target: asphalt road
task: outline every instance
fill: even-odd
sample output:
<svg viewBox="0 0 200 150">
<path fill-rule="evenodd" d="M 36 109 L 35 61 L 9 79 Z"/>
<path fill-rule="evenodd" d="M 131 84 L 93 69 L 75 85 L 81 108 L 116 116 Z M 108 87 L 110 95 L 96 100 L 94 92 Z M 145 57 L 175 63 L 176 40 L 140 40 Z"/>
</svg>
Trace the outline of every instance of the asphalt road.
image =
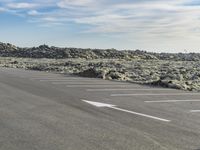
<svg viewBox="0 0 200 150">
<path fill-rule="evenodd" d="M 134 84 L 85 78 L 34 71 L 28 71 L 17 69 L 0 68 L 0 149 L 3 150 L 196 150 L 200 149 L 200 93 L 182 91 L 170 89 L 156 88 Z"/>
</svg>

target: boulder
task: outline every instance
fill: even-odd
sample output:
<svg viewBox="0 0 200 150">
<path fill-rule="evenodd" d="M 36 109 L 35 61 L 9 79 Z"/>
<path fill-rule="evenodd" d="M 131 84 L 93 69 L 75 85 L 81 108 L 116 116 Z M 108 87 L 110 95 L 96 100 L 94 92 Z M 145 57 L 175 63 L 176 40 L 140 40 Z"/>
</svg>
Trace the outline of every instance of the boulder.
<svg viewBox="0 0 200 150">
<path fill-rule="evenodd" d="M 95 78 L 100 77 L 101 73 L 97 71 L 97 70 L 93 68 L 90 68 L 88 69 L 78 73 L 78 75 L 79 75 L 83 77 L 88 77 Z"/>
</svg>

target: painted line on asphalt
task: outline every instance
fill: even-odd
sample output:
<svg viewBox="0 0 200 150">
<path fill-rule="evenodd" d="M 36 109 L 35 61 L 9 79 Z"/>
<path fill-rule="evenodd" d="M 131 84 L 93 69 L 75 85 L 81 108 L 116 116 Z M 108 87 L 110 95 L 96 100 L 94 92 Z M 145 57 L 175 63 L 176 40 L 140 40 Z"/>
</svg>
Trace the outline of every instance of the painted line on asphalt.
<svg viewBox="0 0 200 150">
<path fill-rule="evenodd" d="M 143 88 L 139 89 L 139 88 L 125 89 L 126 88 L 121 89 L 117 88 L 119 89 L 86 89 L 86 91 L 93 92 L 99 92 L 103 91 L 101 92 L 108 91 L 164 91 L 173 90 L 171 89 L 161 89 L 151 88 L 147 88 L 141 89 Z"/>
<path fill-rule="evenodd" d="M 57 79 L 59 77 L 55 77 L 49 76 L 50 77 L 46 76 L 48 77 L 43 76 L 45 77 L 31 77 L 30 79 L 36 80 L 40 80 L 51 79 Z"/>
<path fill-rule="evenodd" d="M 29 79 L 34 80 L 53 80 L 62 79 L 66 79 L 68 77 L 43 77 L 33 78 L 33 77 Z"/>
<path fill-rule="evenodd" d="M 54 80 L 52 79 L 57 80 L 65 80 L 63 79 L 70 80 L 94 80 L 92 79 L 87 79 L 89 78 L 85 79 L 87 78 L 72 77 L 64 76 L 66 77 L 60 76 L 51 76 L 47 77 L 43 76 L 45 77 L 33 77 L 30 79 L 43 80 L 52 80 L 50 79 Z"/>
<path fill-rule="evenodd" d="M 81 85 L 73 85 L 69 84 L 71 85 L 66 85 L 66 87 L 75 88 L 95 88 L 96 87 L 97 88 L 102 87 L 100 88 L 105 87 L 105 88 L 112 87 L 110 88 L 117 87 L 123 88 L 130 87 L 134 87 L 134 85 L 128 86 L 130 85 L 113 85 L 115 84 L 109 85 L 102 85 L 104 84 L 98 85 L 99 84 L 91 85 L 83 85 L 85 84 Z"/>
<path fill-rule="evenodd" d="M 26 76 L 18 76 L 21 78 L 29 78 Z"/>
<path fill-rule="evenodd" d="M 20 72 L 22 71 L 18 72 L 16 71 L 13 73 L 9 72 L 7 73 L 14 74 L 27 75 L 31 75 L 33 77 L 39 77 L 48 76 L 57 75 L 55 74 L 39 74 L 34 72 L 30 72 L 26 71 L 27 72 Z"/>
<path fill-rule="evenodd" d="M 200 100 L 160 100 L 156 101 L 145 101 L 143 102 L 150 103 L 172 103 L 185 102 L 200 102 Z"/>
<path fill-rule="evenodd" d="M 191 113 L 196 113 L 200 112 L 200 110 L 190 110 Z"/>
<path fill-rule="evenodd" d="M 60 85 L 64 84 L 77 85 L 125 85 L 127 84 L 123 84 L 109 83 L 87 83 L 75 82 L 77 83 L 73 82 L 52 82 L 52 84 L 59 84 L 57 85 L 62 84 Z"/>
<path fill-rule="evenodd" d="M 165 122 L 169 122 L 172 120 L 169 120 L 153 116 L 146 114 L 141 113 L 128 110 L 117 107 L 116 105 L 104 103 L 91 101 L 81 99 L 85 102 L 96 107 L 103 108 L 103 107 L 112 109 L 128 113 L 133 114 L 135 115 L 144 117 L 152 119 L 161 121 Z"/>
<path fill-rule="evenodd" d="M 121 108 L 115 107 L 110 107 L 116 110 L 118 110 L 129 113 L 136 115 L 145 117 L 150 118 L 156 120 L 167 122 L 170 122 L 172 120 L 169 120 L 157 117 L 146 114 L 136 112 L 127 110 Z"/>
<path fill-rule="evenodd" d="M 91 80 L 77 79 L 44 79 L 39 81 L 44 82 L 48 81 L 57 82 L 101 82 L 102 84 L 102 81 L 100 80 Z"/>
<path fill-rule="evenodd" d="M 58 76 L 53 74 L 47 75 L 38 75 L 40 74 L 36 75 L 37 74 L 33 75 L 33 73 L 29 73 L 31 74 L 26 74 L 31 78 L 47 78 L 51 77 L 49 78 L 54 77 L 58 77 Z"/>
<path fill-rule="evenodd" d="M 172 96 L 175 95 L 173 96 L 184 95 L 200 95 L 200 93 L 162 93 L 158 94 L 160 93 L 156 94 L 152 94 L 143 93 L 139 94 L 111 94 L 110 96 L 116 97 L 125 96 Z"/>
<path fill-rule="evenodd" d="M 45 79 L 40 79 L 40 81 L 49 81 L 56 82 L 59 81 L 57 82 L 63 81 L 67 81 L 65 82 L 72 81 L 78 81 L 74 79 L 58 78 L 43 78 Z"/>
</svg>

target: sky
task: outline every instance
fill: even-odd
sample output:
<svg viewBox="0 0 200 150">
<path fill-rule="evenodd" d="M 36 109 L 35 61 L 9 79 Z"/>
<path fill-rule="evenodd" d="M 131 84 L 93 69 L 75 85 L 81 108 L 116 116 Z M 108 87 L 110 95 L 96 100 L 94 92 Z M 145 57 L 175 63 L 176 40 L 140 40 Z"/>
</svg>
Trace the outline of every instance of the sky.
<svg viewBox="0 0 200 150">
<path fill-rule="evenodd" d="M 47 44 L 51 46 L 66 47 L 95 48 L 113 48 L 121 50 L 134 50 L 138 49 L 156 52 L 200 52 L 200 0 L 0 0 L 0 41 L 2 42 L 11 43 L 23 47 L 37 46 L 43 44 Z"/>
</svg>

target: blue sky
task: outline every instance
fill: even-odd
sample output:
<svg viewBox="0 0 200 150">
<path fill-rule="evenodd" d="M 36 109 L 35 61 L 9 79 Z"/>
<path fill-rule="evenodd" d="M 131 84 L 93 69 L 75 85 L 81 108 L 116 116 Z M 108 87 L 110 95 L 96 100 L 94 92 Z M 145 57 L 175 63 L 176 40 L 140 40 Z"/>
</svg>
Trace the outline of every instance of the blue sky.
<svg viewBox="0 0 200 150">
<path fill-rule="evenodd" d="M 18 46 L 37 46 L 41 44 L 45 44 L 63 47 L 101 48 L 132 49 L 139 49 L 157 52 L 185 52 L 186 49 L 189 52 L 200 52 L 200 0 L 42 0 L 0 0 L 0 41 L 13 43 Z"/>
</svg>

